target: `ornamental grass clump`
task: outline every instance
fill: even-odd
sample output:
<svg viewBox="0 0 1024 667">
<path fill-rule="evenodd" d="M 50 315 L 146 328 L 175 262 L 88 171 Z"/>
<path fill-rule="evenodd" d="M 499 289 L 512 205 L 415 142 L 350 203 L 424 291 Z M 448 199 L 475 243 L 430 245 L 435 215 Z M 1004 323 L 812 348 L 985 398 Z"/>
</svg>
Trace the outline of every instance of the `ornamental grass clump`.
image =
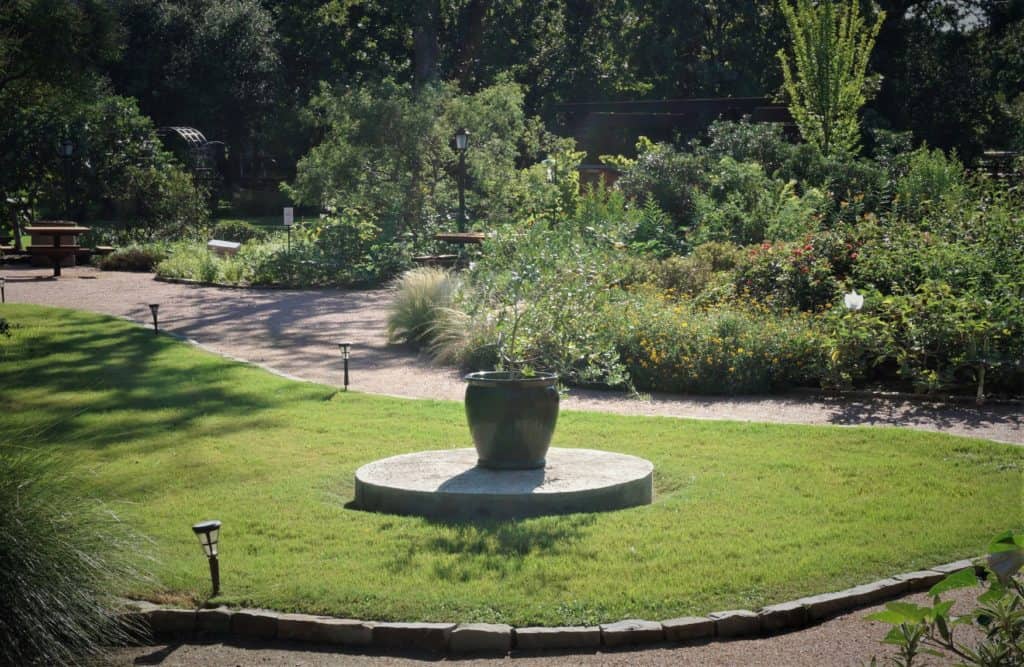
<svg viewBox="0 0 1024 667">
<path fill-rule="evenodd" d="M 415 345 L 430 345 L 438 335 L 440 319 L 444 318 L 444 311 L 451 305 L 453 296 L 459 285 L 459 280 L 448 271 L 432 267 L 420 267 L 405 272 L 393 284 L 394 297 L 387 323 L 388 338 L 393 342 L 403 342 Z"/>
<path fill-rule="evenodd" d="M 107 646 L 123 643 L 139 635 L 137 631 L 115 616 L 116 600 L 113 593 L 142 579 L 127 558 L 139 550 L 138 538 L 103 504 L 78 497 L 72 490 L 75 482 L 59 472 L 57 462 L 40 454 L 9 445 L 0 446 L 0 539 L 0 664 L 7 665 L 54 664 L 80 664 L 97 659 Z"/>
</svg>

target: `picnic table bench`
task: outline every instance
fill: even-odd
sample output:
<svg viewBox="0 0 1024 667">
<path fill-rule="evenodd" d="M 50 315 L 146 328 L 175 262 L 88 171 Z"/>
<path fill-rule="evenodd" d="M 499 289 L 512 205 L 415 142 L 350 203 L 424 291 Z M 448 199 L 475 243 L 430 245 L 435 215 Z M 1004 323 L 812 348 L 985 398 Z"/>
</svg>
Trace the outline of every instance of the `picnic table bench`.
<svg viewBox="0 0 1024 667">
<path fill-rule="evenodd" d="M 482 232 L 455 232 L 453 233 L 438 233 L 433 235 L 433 239 L 460 246 L 482 244 L 487 236 Z M 458 254 L 438 254 L 413 257 L 413 261 L 419 265 L 450 267 L 458 265 L 463 258 L 461 249 Z"/>
<path fill-rule="evenodd" d="M 82 250 L 78 243 L 78 235 L 90 231 L 89 227 L 80 226 L 72 222 L 51 221 L 25 227 L 24 231 L 32 236 L 31 244 L 27 249 L 31 257 L 49 259 L 52 263 L 55 278 L 61 276 L 61 269 L 64 265 L 75 266 L 75 258 Z"/>
</svg>

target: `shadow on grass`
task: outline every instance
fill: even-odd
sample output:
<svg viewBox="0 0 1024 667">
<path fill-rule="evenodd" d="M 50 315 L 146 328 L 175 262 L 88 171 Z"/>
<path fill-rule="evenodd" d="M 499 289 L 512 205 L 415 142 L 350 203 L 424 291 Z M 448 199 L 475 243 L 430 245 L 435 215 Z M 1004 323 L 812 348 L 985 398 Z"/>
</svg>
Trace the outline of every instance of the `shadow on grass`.
<svg viewBox="0 0 1024 667">
<path fill-rule="evenodd" d="M 60 310 L 61 324 L 55 327 L 49 320 L 7 343 L 0 358 L 4 379 L 0 394 L 13 413 L 21 413 L 18 430 L 8 422 L 5 439 L 11 444 L 59 450 L 65 442 L 96 449 L 126 441 L 193 427 L 194 422 L 212 414 L 230 418 L 211 425 L 194 427 L 205 436 L 259 428 L 268 424 L 259 414 L 275 404 L 233 375 L 242 365 L 225 367 L 222 360 L 175 354 L 182 349 L 180 343 L 127 324 L 105 322 L 94 316 L 68 317 Z M 173 445 L 173 438 L 166 438 L 160 446 Z"/>
<path fill-rule="evenodd" d="M 415 538 L 409 540 L 403 552 L 387 564 L 390 572 L 399 573 L 410 569 L 419 555 L 442 556 L 433 567 L 433 573 L 440 581 L 465 582 L 484 575 L 488 577 L 510 575 L 523 569 L 529 556 L 550 557 L 571 551 L 597 521 L 593 515 L 576 514 L 519 520 L 476 522 L 426 521 L 434 530 L 418 533 Z"/>
</svg>

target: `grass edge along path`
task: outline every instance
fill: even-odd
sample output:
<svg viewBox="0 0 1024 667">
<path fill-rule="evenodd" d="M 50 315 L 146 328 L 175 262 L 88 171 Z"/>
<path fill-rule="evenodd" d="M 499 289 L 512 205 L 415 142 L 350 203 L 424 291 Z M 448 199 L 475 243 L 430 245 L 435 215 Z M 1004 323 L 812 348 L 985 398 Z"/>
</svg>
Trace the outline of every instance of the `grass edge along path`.
<svg viewBox="0 0 1024 667">
<path fill-rule="evenodd" d="M 205 601 L 209 574 L 189 525 L 206 517 L 224 520 L 221 563 L 223 592 L 217 603 L 379 620 L 486 621 L 525 625 L 589 624 L 632 617 L 667 618 L 731 608 L 753 608 L 975 555 L 993 534 L 1023 525 L 1024 448 L 907 429 L 848 428 L 700 421 L 573 412 L 561 414 L 554 445 L 612 450 L 641 456 L 655 463 L 655 504 L 617 512 L 484 524 L 454 524 L 350 510 L 354 470 L 366 462 L 405 452 L 468 446 L 469 440 L 460 403 L 370 396 L 287 379 L 203 351 L 125 321 L 77 311 L 7 304 L 0 311 L 13 325 L 11 338 L 0 337 L 0 446 L 32 446 L 59 455 L 84 491 L 99 498 L 153 541 L 142 548 L 153 557 L 153 583 L 119 592 L 164 603 L 191 604 Z"/>
</svg>

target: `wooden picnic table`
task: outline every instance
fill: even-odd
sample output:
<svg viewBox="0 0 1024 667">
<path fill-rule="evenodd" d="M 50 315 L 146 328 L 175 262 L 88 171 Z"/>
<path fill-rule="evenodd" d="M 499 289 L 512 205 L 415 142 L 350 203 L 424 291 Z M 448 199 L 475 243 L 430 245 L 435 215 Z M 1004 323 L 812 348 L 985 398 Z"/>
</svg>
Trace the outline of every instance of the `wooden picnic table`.
<svg viewBox="0 0 1024 667">
<path fill-rule="evenodd" d="M 61 262 L 68 257 L 75 257 L 80 250 L 77 240 L 77 235 L 90 231 L 89 227 L 80 226 L 76 224 L 44 224 L 26 226 L 23 231 L 33 236 L 33 244 L 28 249 L 30 255 L 49 257 L 53 263 L 54 274 L 55 278 L 61 276 Z M 35 244 L 36 236 L 52 236 L 52 245 Z M 64 236 L 72 236 L 72 241 L 68 244 L 61 244 Z"/>
</svg>

